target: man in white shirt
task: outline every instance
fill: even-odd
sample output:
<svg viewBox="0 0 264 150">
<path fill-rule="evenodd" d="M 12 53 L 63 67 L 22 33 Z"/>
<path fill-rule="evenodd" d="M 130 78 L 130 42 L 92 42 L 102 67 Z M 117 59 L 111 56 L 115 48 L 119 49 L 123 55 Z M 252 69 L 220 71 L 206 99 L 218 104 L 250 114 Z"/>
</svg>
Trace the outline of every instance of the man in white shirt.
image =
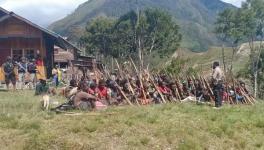
<svg viewBox="0 0 264 150">
<path fill-rule="evenodd" d="M 214 87 L 213 88 L 215 99 L 215 108 L 216 106 L 218 108 L 222 106 L 223 92 L 223 85 L 224 75 L 220 67 L 220 66 L 219 62 L 214 62 L 213 65 L 213 71 L 212 78 Z"/>
</svg>

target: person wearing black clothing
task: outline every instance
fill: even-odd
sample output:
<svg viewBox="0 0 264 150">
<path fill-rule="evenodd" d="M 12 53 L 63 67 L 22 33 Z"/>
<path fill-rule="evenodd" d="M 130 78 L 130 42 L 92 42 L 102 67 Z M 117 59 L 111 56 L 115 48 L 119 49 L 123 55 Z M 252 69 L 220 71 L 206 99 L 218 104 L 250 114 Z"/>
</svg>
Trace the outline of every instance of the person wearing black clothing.
<svg viewBox="0 0 264 150">
<path fill-rule="evenodd" d="M 18 67 L 18 77 L 19 89 L 24 89 L 25 81 L 26 74 L 27 72 L 27 65 L 26 58 L 23 57 L 21 60 L 22 61 L 17 63 Z"/>
<path fill-rule="evenodd" d="M 30 87 L 31 89 L 35 88 L 36 84 L 36 70 L 37 70 L 36 66 L 35 59 L 32 59 L 29 63 L 27 67 L 29 68 L 27 68 L 29 75 L 30 79 L 29 80 Z"/>
<path fill-rule="evenodd" d="M 14 71 L 14 67 L 15 68 L 11 57 L 9 56 L 8 56 L 5 63 L 4 63 L 2 67 L 5 75 L 5 81 L 7 89 L 8 91 L 9 89 L 9 87 L 10 81 L 13 85 L 13 89 L 16 90 L 16 76 Z"/>
<path fill-rule="evenodd" d="M 42 79 L 40 79 L 38 84 L 36 85 L 35 94 L 36 96 L 41 95 L 47 95 L 49 91 L 49 86 L 47 84 L 46 80 Z"/>
</svg>

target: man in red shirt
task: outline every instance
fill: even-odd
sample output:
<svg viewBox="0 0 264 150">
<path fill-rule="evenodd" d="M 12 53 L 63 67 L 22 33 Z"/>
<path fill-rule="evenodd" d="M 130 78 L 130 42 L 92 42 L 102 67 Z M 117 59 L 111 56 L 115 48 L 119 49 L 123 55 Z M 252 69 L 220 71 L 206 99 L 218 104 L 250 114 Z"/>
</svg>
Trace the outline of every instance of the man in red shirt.
<svg viewBox="0 0 264 150">
<path fill-rule="evenodd" d="M 165 95 L 171 95 L 171 90 L 167 87 L 166 87 L 164 82 L 159 82 L 159 84 L 158 88 L 161 93 Z"/>
<path fill-rule="evenodd" d="M 172 90 L 166 86 L 166 83 L 161 81 L 162 82 L 159 82 L 158 90 L 162 93 L 160 94 L 162 94 L 166 97 L 164 98 L 170 101 L 174 101 L 176 99 L 173 97 Z"/>
<path fill-rule="evenodd" d="M 98 86 L 96 93 L 97 93 L 97 96 L 103 104 L 107 104 L 110 105 L 110 95 L 108 91 L 108 87 L 107 89 L 106 84 L 104 80 L 100 80 Z"/>
</svg>

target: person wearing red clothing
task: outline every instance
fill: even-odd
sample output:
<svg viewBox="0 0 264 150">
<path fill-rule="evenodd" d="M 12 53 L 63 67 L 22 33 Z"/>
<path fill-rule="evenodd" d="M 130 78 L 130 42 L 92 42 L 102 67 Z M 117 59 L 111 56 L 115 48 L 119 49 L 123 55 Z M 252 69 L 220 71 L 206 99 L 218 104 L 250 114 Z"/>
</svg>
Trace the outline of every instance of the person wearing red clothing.
<svg viewBox="0 0 264 150">
<path fill-rule="evenodd" d="M 98 87 L 96 93 L 97 91 L 97 96 L 102 102 L 106 101 L 108 104 L 109 106 L 110 104 L 110 94 L 108 92 L 108 88 L 107 88 L 104 80 L 100 80 L 99 83 Z"/>
<path fill-rule="evenodd" d="M 44 66 L 44 62 L 40 55 L 37 55 L 36 59 L 36 63 L 34 63 L 38 66 Z"/>
<path fill-rule="evenodd" d="M 242 91 L 240 87 L 238 87 L 235 89 L 236 93 L 236 102 L 238 103 L 239 102 L 243 102 L 244 101 L 244 97 L 242 93 Z"/>
<path fill-rule="evenodd" d="M 228 98 L 229 96 L 228 92 L 224 91 L 223 92 L 223 102 L 228 102 Z"/>
<path fill-rule="evenodd" d="M 88 87 L 87 93 L 91 94 L 92 95 L 97 96 L 97 87 L 95 83 L 91 83 L 89 89 Z"/>
<path fill-rule="evenodd" d="M 165 83 L 161 82 L 160 81 L 158 88 L 161 93 L 165 95 L 171 95 L 171 91 L 167 86 L 166 88 Z"/>
<path fill-rule="evenodd" d="M 161 94 L 165 96 L 165 100 L 166 99 L 170 101 L 175 101 L 175 98 L 173 97 L 172 90 L 166 86 L 164 82 L 159 82 L 158 89 L 161 93 Z"/>
<path fill-rule="evenodd" d="M 106 101 L 109 97 L 108 96 L 108 90 L 106 86 L 104 81 L 102 80 L 100 80 L 99 83 L 97 90 L 99 100 L 100 99 L 106 99 Z"/>
<path fill-rule="evenodd" d="M 241 91 L 240 87 L 236 87 L 235 91 L 236 91 L 237 94 L 242 94 Z"/>
<path fill-rule="evenodd" d="M 97 101 L 96 99 L 95 104 L 96 109 L 101 110 L 106 109 L 107 107 L 106 102 L 100 98 L 99 97 L 98 91 L 99 91 L 95 82 L 92 82 L 87 90 L 87 93 L 96 97 L 97 97 Z"/>
<path fill-rule="evenodd" d="M 46 74 L 46 65 L 45 67 L 44 62 L 40 55 L 37 55 L 35 65 L 36 63 L 36 74 L 37 80 L 43 79 L 47 79 Z"/>
</svg>

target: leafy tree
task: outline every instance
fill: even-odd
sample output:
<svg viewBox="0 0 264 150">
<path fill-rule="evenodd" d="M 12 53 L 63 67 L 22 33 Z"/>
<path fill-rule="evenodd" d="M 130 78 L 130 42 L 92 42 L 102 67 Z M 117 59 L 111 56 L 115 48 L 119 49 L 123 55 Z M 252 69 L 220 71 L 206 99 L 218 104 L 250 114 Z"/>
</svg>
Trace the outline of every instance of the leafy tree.
<svg viewBox="0 0 264 150">
<path fill-rule="evenodd" d="M 186 62 L 187 64 L 188 60 L 177 59 L 173 59 L 170 64 L 171 65 L 168 65 L 165 69 L 168 73 L 173 74 L 171 75 L 179 76 L 186 67 Z"/>
<path fill-rule="evenodd" d="M 244 36 L 246 37 L 250 47 L 250 53 L 251 73 L 253 78 L 254 88 L 254 96 L 256 97 L 258 93 L 258 81 L 260 69 L 259 66 L 260 58 L 263 47 L 262 43 L 263 39 L 263 31 L 264 9 L 263 11 L 264 6 L 264 2 L 261 0 L 247 0 L 242 6 L 242 10 L 243 26 Z M 260 46 L 256 46 L 255 42 L 256 40 L 260 40 Z"/>
<path fill-rule="evenodd" d="M 127 58 L 128 56 L 138 60 L 140 60 L 140 66 L 145 66 L 143 61 L 145 56 L 150 54 L 154 51 L 158 52 L 162 56 L 166 56 L 170 54 L 176 50 L 179 46 L 182 38 L 179 32 L 179 26 L 173 21 L 172 17 L 167 13 L 157 9 L 147 9 L 139 12 L 132 11 L 122 16 L 116 20 L 109 19 L 103 18 L 97 18 L 87 25 L 86 30 L 86 34 L 82 37 L 81 42 L 86 45 L 87 51 L 93 54 L 96 52 L 103 54 L 106 56 L 111 56 L 117 58 Z"/>
<path fill-rule="evenodd" d="M 119 38 L 120 39 L 119 43 L 124 43 L 119 45 L 123 45 L 126 49 L 125 51 L 129 50 L 127 54 L 131 54 L 131 51 L 136 57 L 136 53 L 140 61 L 142 66 L 144 65 L 143 60 L 144 56 L 150 54 L 154 51 L 156 51 L 162 56 L 170 54 L 176 50 L 179 46 L 182 38 L 179 32 L 179 27 L 173 20 L 171 16 L 167 13 L 157 9 L 148 9 L 144 11 L 137 13 L 133 11 L 123 16 L 117 21 L 116 28 L 117 34 L 115 35 L 120 35 Z M 125 33 L 126 36 L 122 35 Z"/>
<path fill-rule="evenodd" d="M 235 49 L 233 49 L 233 56 L 237 49 L 238 41 L 248 42 L 250 49 L 250 67 L 252 78 L 254 85 L 254 96 L 257 96 L 258 90 L 258 77 L 260 73 L 261 68 L 259 66 L 261 59 L 261 52 L 263 48 L 264 28 L 264 0 L 248 0 L 243 3 L 241 8 L 237 9 L 229 10 L 225 10 L 224 12 L 220 13 L 216 23 L 216 29 L 217 33 L 223 37 L 223 39 L 227 39 L 231 40 L 234 45 Z M 260 45 L 256 47 L 256 40 L 259 40 Z"/>
<path fill-rule="evenodd" d="M 113 49 L 114 55 L 116 58 L 125 57 L 127 58 L 129 56 L 135 54 L 137 50 L 136 39 L 136 27 L 138 18 L 137 14 L 133 11 L 132 11 L 128 13 L 119 18 L 116 22 L 114 26 L 113 31 L 115 36 L 113 41 L 115 42 Z"/>
<path fill-rule="evenodd" d="M 198 75 L 196 74 L 200 71 L 196 69 L 195 69 L 188 65 L 188 64 L 190 61 L 190 59 L 173 59 L 168 66 L 165 67 L 163 71 L 165 71 L 165 73 L 167 73 L 176 77 L 186 76 L 187 74 L 187 76 Z"/>
<path fill-rule="evenodd" d="M 171 17 L 168 13 L 155 9 L 149 9 L 145 11 L 146 21 L 148 24 L 146 29 L 146 33 L 148 33 L 149 37 L 145 38 L 144 43 L 146 43 L 144 47 L 146 51 L 146 53 L 150 53 L 154 50 L 158 50 L 161 53 L 165 55 L 170 54 L 176 50 L 180 45 L 180 42 L 182 38 L 181 34 L 179 32 L 179 26 L 175 23 L 173 22 L 172 15 Z"/>
<path fill-rule="evenodd" d="M 231 71 L 232 73 L 234 56 L 238 49 L 239 42 L 243 39 L 243 32 L 241 29 L 240 15 L 240 11 L 239 11 L 235 9 L 227 9 L 222 12 L 219 15 L 215 24 L 216 24 L 215 31 L 223 41 L 227 42 L 232 44 L 232 48 L 233 50 L 231 62 L 229 70 L 230 71 Z"/>
<path fill-rule="evenodd" d="M 80 43 L 85 46 L 87 54 L 88 53 L 94 55 L 98 54 L 102 54 L 105 56 L 111 55 L 112 43 L 112 28 L 114 24 L 114 20 L 103 17 L 98 17 L 100 18 L 95 18 L 92 22 L 87 25 L 85 35 L 81 37 Z"/>
</svg>

